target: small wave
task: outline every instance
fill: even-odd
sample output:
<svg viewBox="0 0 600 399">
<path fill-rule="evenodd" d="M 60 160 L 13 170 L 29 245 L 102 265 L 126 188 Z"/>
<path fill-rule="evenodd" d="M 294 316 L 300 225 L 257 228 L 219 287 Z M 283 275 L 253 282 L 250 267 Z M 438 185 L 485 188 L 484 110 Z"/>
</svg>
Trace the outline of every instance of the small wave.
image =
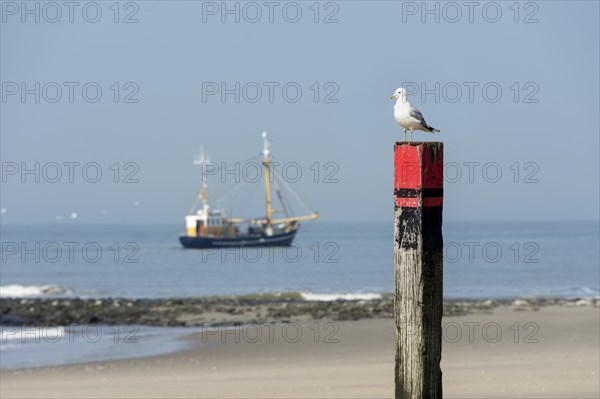
<svg viewBox="0 0 600 399">
<path fill-rule="evenodd" d="M 65 336 L 65 328 L 61 326 L 33 327 L 25 327 L 20 326 L 16 327 L 3 327 L 0 331 L 0 341 L 4 350 L 8 347 L 5 344 L 9 341 L 19 340 L 23 343 L 38 343 L 42 340 L 49 342 L 55 342 L 59 339 Z M 16 345 L 9 345 L 12 347 Z"/>
<path fill-rule="evenodd" d="M 7 285 L 0 286 L 0 298 L 16 298 L 29 297 L 52 296 L 57 296 L 67 294 L 71 292 L 69 289 L 53 284 L 43 285 L 26 285 L 13 284 Z"/>
<path fill-rule="evenodd" d="M 550 290 L 550 295 L 558 295 L 566 297 L 573 297 L 600 298 L 600 289 L 593 287 L 580 286 L 576 287 L 555 287 Z"/>
<path fill-rule="evenodd" d="M 586 295 L 591 295 L 598 296 L 598 295 L 600 292 L 600 291 L 598 288 L 590 287 L 578 287 L 574 289 L 577 290 L 583 294 Z"/>
<path fill-rule="evenodd" d="M 329 293 L 331 294 L 322 293 L 300 292 L 302 299 L 309 301 L 329 301 L 344 300 L 348 301 L 363 300 L 375 300 L 382 299 L 382 294 L 378 293 Z"/>
</svg>

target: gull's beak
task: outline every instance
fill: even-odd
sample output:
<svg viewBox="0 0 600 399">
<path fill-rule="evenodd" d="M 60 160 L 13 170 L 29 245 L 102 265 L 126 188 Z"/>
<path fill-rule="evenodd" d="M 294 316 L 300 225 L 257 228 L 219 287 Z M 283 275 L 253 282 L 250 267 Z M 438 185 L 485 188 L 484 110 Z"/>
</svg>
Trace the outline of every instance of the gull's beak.
<svg viewBox="0 0 600 399">
<path fill-rule="evenodd" d="M 393 95 L 389 97 L 391 98 L 389 99 L 394 99 L 395 97 L 395 95 Z"/>
</svg>

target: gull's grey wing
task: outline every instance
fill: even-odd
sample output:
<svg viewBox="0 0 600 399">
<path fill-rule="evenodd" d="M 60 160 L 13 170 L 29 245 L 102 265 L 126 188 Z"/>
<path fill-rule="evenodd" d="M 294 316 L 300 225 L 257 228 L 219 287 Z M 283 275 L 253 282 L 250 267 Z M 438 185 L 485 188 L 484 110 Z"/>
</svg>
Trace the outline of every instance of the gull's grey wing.
<svg viewBox="0 0 600 399">
<path fill-rule="evenodd" d="M 421 125 L 425 126 L 423 127 L 428 127 L 428 126 L 422 114 L 418 109 L 414 107 L 410 107 L 409 111 L 409 115 L 414 118 L 420 121 Z"/>
<path fill-rule="evenodd" d="M 409 115 L 414 118 L 418 120 L 423 128 L 432 133 L 439 132 L 439 130 L 432 127 L 427 124 L 423 116 L 420 111 L 416 108 L 412 107 L 410 107 L 409 111 Z"/>
</svg>

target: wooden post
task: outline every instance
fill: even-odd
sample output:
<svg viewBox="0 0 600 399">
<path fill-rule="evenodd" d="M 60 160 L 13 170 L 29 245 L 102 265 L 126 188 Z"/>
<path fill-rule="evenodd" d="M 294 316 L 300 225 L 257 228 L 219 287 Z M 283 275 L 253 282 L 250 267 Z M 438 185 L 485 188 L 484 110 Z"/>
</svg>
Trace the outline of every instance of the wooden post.
<svg viewBox="0 0 600 399">
<path fill-rule="evenodd" d="M 443 142 L 397 142 L 394 147 L 394 208 L 395 226 L 394 231 L 395 287 L 396 356 L 395 361 L 395 397 L 405 399 L 442 399 L 442 374 L 440 366 L 442 346 L 443 278 L 442 203 L 443 197 Z"/>
</svg>

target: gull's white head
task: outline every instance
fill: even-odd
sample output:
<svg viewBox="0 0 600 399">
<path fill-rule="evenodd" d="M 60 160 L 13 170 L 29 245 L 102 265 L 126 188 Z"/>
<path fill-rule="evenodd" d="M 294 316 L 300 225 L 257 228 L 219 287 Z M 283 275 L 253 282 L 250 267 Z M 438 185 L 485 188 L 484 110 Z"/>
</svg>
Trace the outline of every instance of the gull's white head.
<svg viewBox="0 0 600 399">
<path fill-rule="evenodd" d="M 390 98 L 391 99 L 400 99 L 405 100 L 406 98 L 406 91 L 405 89 L 401 87 L 402 88 L 398 88 Z"/>
</svg>

